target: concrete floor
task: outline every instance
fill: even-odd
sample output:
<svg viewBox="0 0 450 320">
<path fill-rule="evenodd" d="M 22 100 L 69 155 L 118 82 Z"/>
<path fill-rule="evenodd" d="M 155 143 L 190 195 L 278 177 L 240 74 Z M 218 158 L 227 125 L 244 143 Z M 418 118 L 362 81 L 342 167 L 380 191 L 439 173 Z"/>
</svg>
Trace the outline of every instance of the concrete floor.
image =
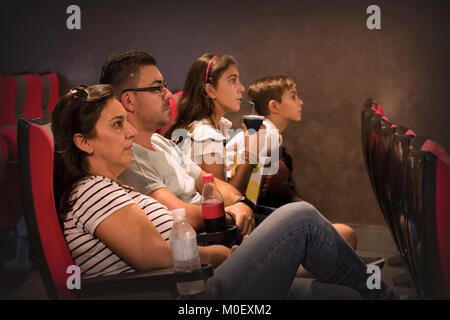
<svg viewBox="0 0 450 320">
<path fill-rule="evenodd" d="M 358 240 L 358 249 L 357 251 L 360 256 L 373 257 L 381 257 L 385 258 L 386 262 L 381 272 L 381 279 L 391 287 L 399 295 L 404 299 L 418 299 L 415 289 L 406 287 L 400 287 L 395 285 L 394 281 L 394 277 L 408 273 L 407 269 L 403 266 L 398 267 L 390 266 L 386 261 L 391 257 L 397 255 L 397 250 L 395 246 L 394 241 L 387 227 L 351 225 L 357 234 Z M 7 280 L 3 280 L 0 300 L 13 300 L 30 299 L 35 300 L 44 299 L 48 299 L 45 289 L 39 274 L 35 269 L 25 275 L 8 275 Z"/>
</svg>

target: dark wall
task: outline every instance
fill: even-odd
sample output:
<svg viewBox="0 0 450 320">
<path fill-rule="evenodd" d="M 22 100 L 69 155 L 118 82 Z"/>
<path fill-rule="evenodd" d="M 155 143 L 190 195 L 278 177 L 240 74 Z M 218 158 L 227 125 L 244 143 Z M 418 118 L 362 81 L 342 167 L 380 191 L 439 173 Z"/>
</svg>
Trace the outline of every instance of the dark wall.
<svg viewBox="0 0 450 320">
<path fill-rule="evenodd" d="M 362 157 L 360 131 L 360 112 L 362 104 L 370 96 L 378 100 L 391 120 L 412 128 L 419 134 L 433 139 L 450 149 L 450 136 L 448 128 L 450 92 L 449 47 L 450 13 L 448 1 L 348 1 L 308 1 L 264 0 L 254 1 L 128 1 L 10 1 L 2 3 L 1 20 L 2 58 L 0 64 L 0 73 L 56 71 L 80 85 L 97 83 L 102 62 L 110 53 L 133 49 L 147 50 L 157 58 L 159 67 L 173 89 L 182 87 L 185 75 L 192 61 L 205 52 L 234 55 L 237 60 L 244 85 L 260 77 L 279 74 L 289 75 L 296 81 L 304 104 L 303 122 L 288 128 L 284 136 L 285 142 L 294 159 L 295 180 L 303 197 L 318 207 L 329 219 L 354 223 L 383 225 L 384 221 L 372 192 Z M 81 30 L 69 31 L 66 27 L 66 9 L 71 3 L 81 6 Z M 381 7 L 381 30 L 367 30 L 366 25 L 366 9 L 371 3 Z M 241 115 L 230 115 L 230 119 L 238 123 Z"/>
</svg>

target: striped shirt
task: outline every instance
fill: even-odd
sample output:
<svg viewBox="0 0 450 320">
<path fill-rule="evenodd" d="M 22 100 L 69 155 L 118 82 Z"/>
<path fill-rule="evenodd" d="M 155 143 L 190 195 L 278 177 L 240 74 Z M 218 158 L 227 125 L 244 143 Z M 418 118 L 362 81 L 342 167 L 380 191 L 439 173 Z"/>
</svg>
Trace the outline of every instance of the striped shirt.
<svg viewBox="0 0 450 320">
<path fill-rule="evenodd" d="M 101 176 L 90 176 L 80 181 L 74 189 L 71 199 L 75 199 L 75 203 L 63 223 L 63 227 L 65 239 L 75 264 L 80 267 L 82 276 L 86 278 L 109 275 L 127 272 L 135 272 L 134 268 L 99 240 L 95 235 L 96 227 L 105 219 L 121 208 L 131 204 L 137 204 L 145 213 L 166 241 L 168 241 L 173 222 L 172 216 L 167 208 L 152 198 L 137 192 L 125 189 L 111 179 Z"/>
</svg>

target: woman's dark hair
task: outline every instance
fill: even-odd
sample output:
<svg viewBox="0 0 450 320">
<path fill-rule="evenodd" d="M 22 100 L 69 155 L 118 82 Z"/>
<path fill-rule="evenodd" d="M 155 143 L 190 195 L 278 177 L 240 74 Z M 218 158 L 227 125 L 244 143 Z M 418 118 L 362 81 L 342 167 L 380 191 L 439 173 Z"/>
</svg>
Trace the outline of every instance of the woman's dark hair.
<svg viewBox="0 0 450 320">
<path fill-rule="evenodd" d="M 73 89 L 59 100 L 52 113 L 51 120 L 51 128 L 54 136 L 55 146 L 54 173 L 54 189 L 55 201 L 60 220 L 65 219 L 66 214 L 70 211 L 74 203 L 70 199 L 73 189 L 78 182 L 89 175 L 89 165 L 87 159 L 87 154 L 81 150 L 74 144 L 73 139 L 74 135 L 79 133 L 88 138 L 94 138 L 96 135 L 95 127 L 101 113 L 109 99 L 114 98 L 113 88 L 109 85 L 95 85 L 93 86 Z"/>
<path fill-rule="evenodd" d="M 208 53 L 203 55 L 194 61 L 189 70 L 184 84 L 183 93 L 178 106 L 178 114 L 173 124 L 165 136 L 170 139 L 174 130 L 180 128 L 186 128 L 194 121 L 209 118 L 213 124 L 212 119 L 215 111 L 212 99 L 206 94 L 205 89 L 206 84 L 209 83 L 216 87 L 219 79 L 222 74 L 230 65 L 237 65 L 236 60 L 232 57 L 227 55 L 217 56 L 211 61 L 214 55 Z M 208 76 L 206 79 L 208 66 L 209 64 Z"/>
</svg>

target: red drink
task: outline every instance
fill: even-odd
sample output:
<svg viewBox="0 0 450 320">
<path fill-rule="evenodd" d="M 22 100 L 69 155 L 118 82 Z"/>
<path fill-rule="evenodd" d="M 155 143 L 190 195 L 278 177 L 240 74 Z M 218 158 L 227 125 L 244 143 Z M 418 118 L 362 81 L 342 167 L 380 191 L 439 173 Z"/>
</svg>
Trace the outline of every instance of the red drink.
<svg viewBox="0 0 450 320">
<path fill-rule="evenodd" d="M 224 208 L 224 201 L 222 196 L 219 191 L 216 187 L 214 183 L 214 176 L 211 174 L 207 174 L 203 176 L 204 183 L 202 195 L 202 212 L 206 228 L 206 233 L 212 233 L 221 231 L 225 230 L 226 224 L 226 220 Z"/>
<path fill-rule="evenodd" d="M 207 233 L 219 232 L 224 230 L 226 225 L 226 221 L 224 209 L 224 205 L 223 201 L 218 202 L 217 200 L 213 199 L 214 200 L 205 201 L 202 205 L 202 212 L 206 228 Z"/>
</svg>

